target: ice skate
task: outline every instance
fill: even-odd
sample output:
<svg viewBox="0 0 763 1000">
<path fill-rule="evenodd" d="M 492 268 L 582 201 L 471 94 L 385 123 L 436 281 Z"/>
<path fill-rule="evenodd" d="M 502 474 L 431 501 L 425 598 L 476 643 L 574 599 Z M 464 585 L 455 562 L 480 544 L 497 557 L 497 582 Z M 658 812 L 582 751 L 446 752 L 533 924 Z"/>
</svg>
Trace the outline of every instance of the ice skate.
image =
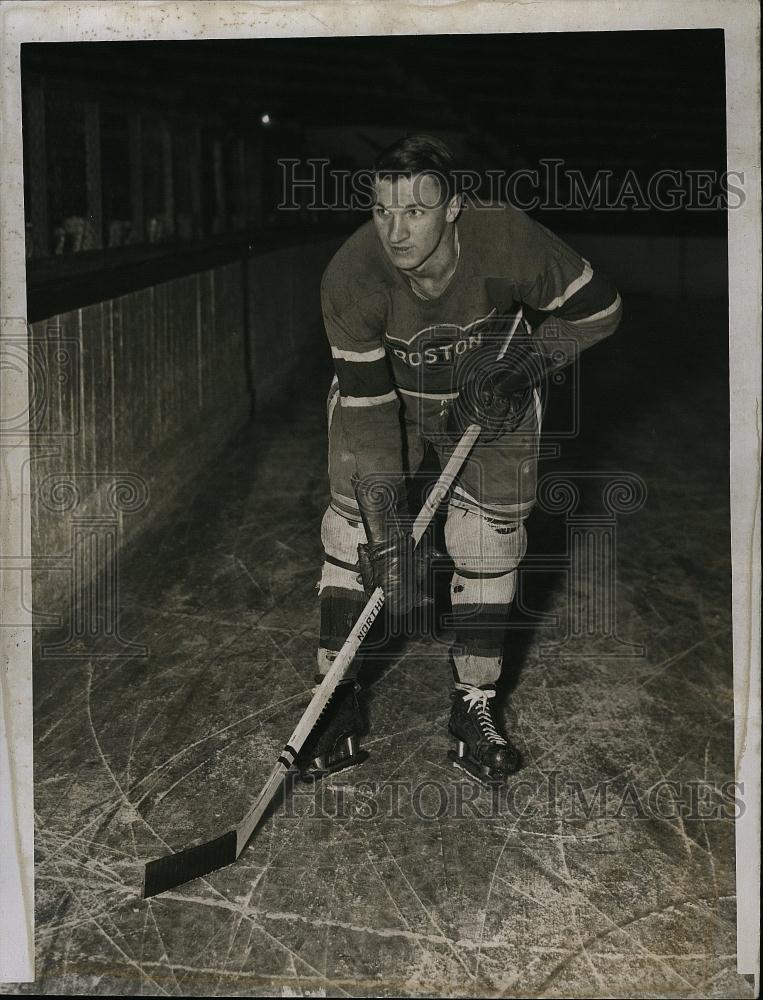
<svg viewBox="0 0 763 1000">
<path fill-rule="evenodd" d="M 498 730 L 491 711 L 490 703 L 497 691 L 492 683 L 480 687 L 458 682 L 452 694 L 454 701 L 449 723 L 449 732 L 457 741 L 456 749 L 449 751 L 448 755 L 453 764 L 487 787 L 498 787 L 505 784 L 507 777 L 517 771 L 520 765 L 520 753 Z"/>
<path fill-rule="evenodd" d="M 306 781 L 316 781 L 328 775 L 359 765 L 368 757 L 368 753 L 359 748 L 359 738 L 367 732 L 367 725 L 358 695 L 361 688 L 354 679 L 340 681 L 302 748 L 296 762 L 302 779 Z M 322 678 L 319 674 L 315 679 L 316 685 L 321 684 Z"/>
</svg>

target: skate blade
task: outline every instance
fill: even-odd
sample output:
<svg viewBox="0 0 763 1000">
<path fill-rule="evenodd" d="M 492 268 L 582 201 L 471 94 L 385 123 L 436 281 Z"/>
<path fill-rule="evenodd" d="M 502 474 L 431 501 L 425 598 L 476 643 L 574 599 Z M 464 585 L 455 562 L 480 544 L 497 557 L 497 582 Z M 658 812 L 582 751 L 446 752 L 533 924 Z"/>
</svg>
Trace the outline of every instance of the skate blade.
<svg viewBox="0 0 763 1000">
<path fill-rule="evenodd" d="M 366 750 L 359 750 L 354 754 L 342 759 L 332 764 L 326 765 L 322 768 L 318 768 L 299 772 L 301 780 L 306 783 L 315 783 L 331 775 L 348 770 L 361 764 L 368 758 L 369 754 Z"/>
<path fill-rule="evenodd" d="M 448 752 L 448 757 L 452 761 L 453 766 L 461 770 L 484 787 L 492 789 L 502 788 L 506 785 L 505 779 L 499 778 L 492 778 L 489 774 L 485 774 L 478 766 L 473 765 L 455 751 L 452 750 Z"/>
</svg>

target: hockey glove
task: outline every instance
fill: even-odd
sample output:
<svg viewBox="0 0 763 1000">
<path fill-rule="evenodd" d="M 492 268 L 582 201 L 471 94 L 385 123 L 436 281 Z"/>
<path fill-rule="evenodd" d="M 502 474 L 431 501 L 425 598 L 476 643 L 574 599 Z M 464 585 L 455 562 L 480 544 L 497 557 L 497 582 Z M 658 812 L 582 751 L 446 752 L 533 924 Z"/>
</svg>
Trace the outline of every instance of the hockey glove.
<svg viewBox="0 0 763 1000">
<path fill-rule="evenodd" d="M 429 602 L 423 594 L 427 572 L 426 563 L 414 547 L 406 501 L 401 488 L 395 489 L 385 482 L 366 483 L 354 478 L 353 485 L 368 541 L 358 546 L 359 564 L 364 587 L 368 596 L 379 586 L 384 591 L 386 609 L 394 616 L 405 616 L 413 607 Z"/>
<path fill-rule="evenodd" d="M 503 433 L 514 431 L 521 424 L 531 400 L 533 389 L 542 382 L 549 370 L 549 364 L 545 357 L 536 352 L 528 337 L 513 343 L 509 354 L 500 361 L 472 357 L 456 402 L 450 409 L 447 430 L 453 439 L 458 439 L 470 424 L 477 423 L 482 429 L 480 440 L 487 443 L 494 440 Z"/>
</svg>

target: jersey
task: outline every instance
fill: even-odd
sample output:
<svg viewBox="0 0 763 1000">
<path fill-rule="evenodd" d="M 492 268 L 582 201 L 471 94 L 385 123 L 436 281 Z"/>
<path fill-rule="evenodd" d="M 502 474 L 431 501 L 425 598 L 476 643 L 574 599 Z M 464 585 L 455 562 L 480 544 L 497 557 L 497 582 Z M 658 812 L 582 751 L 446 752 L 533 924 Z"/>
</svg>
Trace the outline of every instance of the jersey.
<svg viewBox="0 0 763 1000">
<path fill-rule="evenodd" d="M 321 287 L 323 317 L 336 372 L 345 434 L 359 475 L 382 474 L 394 481 L 401 477 L 403 438 L 399 416 L 407 401 L 440 403 L 458 396 L 460 372 L 472 351 L 483 350 L 486 339 L 505 329 L 520 304 L 531 321 L 533 346 L 560 368 L 574 361 L 580 352 L 613 333 L 621 320 L 622 306 L 618 291 L 583 258 L 547 229 L 510 205 L 465 206 L 456 223 L 460 256 L 453 277 L 440 297 L 423 300 L 385 254 L 371 220 L 362 226 L 340 247 L 325 271 Z"/>
</svg>

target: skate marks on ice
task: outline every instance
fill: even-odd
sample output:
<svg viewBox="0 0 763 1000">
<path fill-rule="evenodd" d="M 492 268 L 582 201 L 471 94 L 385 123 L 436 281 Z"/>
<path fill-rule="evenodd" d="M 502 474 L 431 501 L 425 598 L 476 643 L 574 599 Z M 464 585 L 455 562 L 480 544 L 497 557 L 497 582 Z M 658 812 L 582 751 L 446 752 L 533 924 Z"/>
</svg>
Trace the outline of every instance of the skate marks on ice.
<svg viewBox="0 0 763 1000">
<path fill-rule="evenodd" d="M 626 986 L 633 990 L 734 990 L 734 916 L 732 852 L 731 822 L 649 819 L 615 817 L 569 818 L 569 799 L 562 785 L 567 774 L 577 779 L 589 796 L 605 779 L 613 789 L 616 807 L 629 783 L 646 789 L 656 781 L 692 774 L 712 784 L 721 774 L 713 760 L 723 742 L 698 732 L 694 746 L 660 733 L 641 724 L 637 740 L 612 740 L 641 697 L 638 678 L 622 683 L 615 670 L 599 671 L 599 685 L 576 706 L 570 699 L 572 679 L 561 668 L 551 675 L 524 677 L 516 708 L 518 719 L 546 720 L 543 725 L 520 724 L 517 735 L 525 748 L 536 747 L 521 778 L 536 787 L 518 801 L 512 818 L 441 821 L 442 843 L 429 856 L 442 870 L 442 893 L 430 886 L 440 919 L 466 956 L 474 957 L 472 991 L 495 990 L 514 995 L 558 990 L 562 995 L 582 982 L 597 995 L 616 994 Z M 409 880 L 421 884 L 423 863 L 404 836 L 400 835 L 401 863 Z M 431 766 L 425 777 L 434 780 L 441 771 L 446 741 L 430 738 L 425 756 Z M 641 703 L 641 716 L 652 719 L 652 706 Z M 544 779 L 557 771 L 559 791 Z M 606 758 L 598 742 L 610 742 Z M 613 689 L 605 700 L 605 683 Z M 726 724 L 718 713 L 719 730 Z"/>
<path fill-rule="evenodd" d="M 650 484 L 650 505 L 621 526 L 618 621 L 623 636 L 637 642 L 648 636 L 648 656 L 634 662 L 540 657 L 534 642 L 525 643 L 520 679 L 501 711 L 525 758 L 512 808 L 492 814 L 491 792 L 478 788 L 463 816 L 437 815 L 438 787 L 452 806 L 463 777 L 447 760 L 450 676 L 444 651 L 418 641 L 373 674 L 369 760 L 355 772 L 338 775 L 320 792 L 325 804 L 311 811 L 304 793 L 292 811 L 275 808 L 234 866 L 145 902 L 138 897 L 145 860 L 228 830 L 245 813 L 309 697 L 317 622 L 318 525 L 323 504 L 323 441 L 309 423 L 305 434 L 272 435 L 278 462 L 265 455 L 253 472 L 251 441 L 232 448 L 212 488 L 201 484 L 178 520 L 164 524 L 125 570 L 121 633 L 150 647 L 149 660 L 40 660 L 35 679 L 37 850 L 37 983 L 12 992 L 178 995 L 416 995 L 650 995 L 752 996 L 752 989 L 735 974 L 733 826 L 731 819 L 636 812 L 625 795 L 666 780 L 718 789 L 733 771 L 729 607 L 722 570 L 726 544 L 718 532 L 722 489 L 689 452 L 671 480 L 655 478 L 645 462 L 665 466 L 660 457 L 637 452 L 649 435 L 633 431 L 633 466 Z M 606 787 L 610 808 L 571 809 L 570 781 L 589 804 Z M 563 613 L 565 594 L 553 591 L 548 610 Z M 693 483 L 691 526 L 686 517 L 686 477 Z M 287 467 L 299 469 L 304 489 L 295 492 Z M 390 787 L 399 791 L 395 813 L 388 809 Z"/>
<path fill-rule="evenodd" d="M 237 865 L 149 902 L 136 899 L 144 859 L 187 842 L 191 831 L 208 838 L 225 828 L 223 802 L 238 815 L 267 770 L 308 695 L 312 635 L 267 627 L 257 629 L 185 629 L 181 643 L 172 629 L 160 670 L 149 663 L 67 665 L 67 711 L 61 713 L 62 689 L 51 684 L 38 712 L 38 874 L 39 976 L 45 989 L 186 994 L 319 990 L 341 995 L 459 991 L 467 995 L 558 991 L 584 982 L 599 995 L 615 994 L 620 986 L 730 995 L 735 991 L 730 823 L 626 818 L 561 821 L 544 782 L 553 771 L 578 780 L 589 794 L 605 779 L 617 792 L 629 780 L 645 788 L 656 780 L 690 777 L 717 781 L 724 773 L 725 686 L 716 666 L 723 647 L 712 633 L 701 643 L 687 633 L 679 650 L 673 634 L 657 660 L 624 672 L 621 665 L 588 665 L 585 683 L 566 665 L 527 661 L 507 719 L 529 760 L 520 777 L 536 785 L 510 816 L 424 819 L 417 815 L 410 794 L 401 794 L 399 816 L 379 815 L 372 819 L 274 815 L 262 825 Z M 372 697 L 371 759 L 353 775 L 337 776 L 329 804 L 365 780 L 374 789 L 402 779 L 458 786 L 447 760 L 448 668 L 414 643 L 411 650 L 377 679 Z M 666 722 L 681 703 L 690 720 L 679 733 Z M 659 664 L 670 660 L 668 688 Z M 123 711 L 128 695 L 138 712 Z"/>
<path fill-rule="evenodd" d="M 279 747 L 278 735 L 303 695 L 284 659 L 278 666 L 292 693 L 262 707 L 258 741 L 238 736 L 236 726 L 251 735 L 249 712 L 219 720 L 203 735 L 168 748 L 151 739 L 166 723 L 147 711 L 115 733 L 111 713 L 93 707 L 94 674 L 83 669 L 82 716 L 55 728 L 42 745 L 64 736 L 79 748 L 78 760 L 67 759 L 59 741 L 45 751 L 67 765 L 42 779 L 39 866 L 41 976 L 50 991 L 63 984 L 108 992 L 226 993 L 289 987 L 303 992 L 324 986 L 332 993 L 444 991 L 446 985 L 476 996 L 488 991 L 564 990 L 566 983 L 589 982 L 604 996 L 623 981 L 701 991 L 715 978 L 720 994 L 733 972 L 733 902 L 727 862 L 731 824 L 608 820 L 568 823 L 531 814 L 546 790 L 522 802 L 519 817 L 421 820 L 403 796 L 399 819 L 271 817 L 260 829 L 236 866 L 147 903 L 135 899 L 140 863 L 149 852 L 183 843 L 187 829 L 219 831 L 220 798 L 203 796 L 215 787 L 239 808 L 247 793 L 230 785 L 229 763 L 260 775 Z M 535 721 L 517 727 L 523 747 L 536 747 L 541 764 L 529 763 L 529 779 L 567 768 L 593 789 L 604 772 L 612 785 L 627 774 L 644 782 L 692 771 L 699 754 L 712 779 L 716 745 L 706 731 L 694 748 L 648 728 L 649 707 L 642 704 L 638 746 L 612 746 L 605 761 L 599 746 L 616 727 L 596 706 L 596 694 L 571 712 L 563 676 L 525 681 L 517 716 Z M 379 689 L 374 701 L 376 732 L 370 761 L 344 784 L 350 788 L 362 779 L 382 784 L 414 775 L 449 786 L 443 704 L 448 677 L 433 675 L 433 664 L 403 661 L 394 688 Z M 641 685 L 621 684 L 613 703 L 624 713 L 643 697 Z M 587 716 L 590 732 L 577 736 L 581 713 Z M 430 694 L 422 693 L 422 668 L 429 670 Z M 693 886 L 717 886 L 717 899 Z M 695 682 L 696 663 L 686 677 L 687 691 Z"/>
</svg>

